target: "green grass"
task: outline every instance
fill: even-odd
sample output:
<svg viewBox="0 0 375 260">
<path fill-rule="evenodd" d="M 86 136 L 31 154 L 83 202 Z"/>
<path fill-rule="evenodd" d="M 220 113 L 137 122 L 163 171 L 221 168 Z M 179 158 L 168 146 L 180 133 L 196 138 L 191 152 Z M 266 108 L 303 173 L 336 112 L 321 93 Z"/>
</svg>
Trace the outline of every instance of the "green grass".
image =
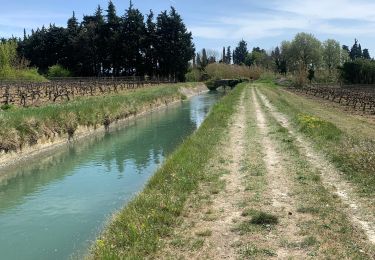
<svg viewBox="0 0 375 260">
<path fill-rule="evenodd" d="M 312 168 L 307 159 L 301 152 L 296 140 L 272 115 L 262 102 L 262 109 L 264 110 L 272 131 L 271 136 L 277 145 L 281 148 L 281 152 L 290 158 L 286 164 L 289 173 L 294 179 L 293 193 L 296 194 L 295 198 L 298 205 L 297 212 L 306 216 L 306 219 L 302 219 L 298 225 L 300 229 L 299 235 L 305 236 L 304 240 L 296 244 L 285 243 L 289 246 L 303 248 L 312 247 L 315 253 L 327 258 L 337 258 L 366 259 L 368 255 L 373 253 L 373 248 L 363 243 L 360 232 L 352 225 L 350 220 L 346 214 L 342 209 L 344 207 L 339 199 L 331 194 L 325 187 L 320 180 L 319 172 Z M 265 92 L 262 87 L 261 92 Z M 275 105 L 272 99 L 272 104 Z"/>
<path fill-rule="evenodd" d="M 322 118 L 326 116 L 316 112 L 325 113 L 316 107 L 322 106 L 318 103 L 312 104 L 308 99 L 309 105 L 304 106 L 291 95 L 289 95 L 272 84 L 262 84 L 262 90 L 277 109 L 289 116 L 296 128 L 311 139 L 318 150 L 323 151 L 334 164 L 338 168 L 344 173 L 347 179 L 356 184 L 357 190 L 365 196 L 371 195 L 375 195 L 375 173 L 375 159 L 375 141 L 370 137 L 366 137 L 363 135 L 357 135 L 355 131 L 353 132 L 349 130 L 358 127 L 358 121 L 342 112 L 336 111 L 334 117 L 342 118 L 345 123 L 338 122 L 341 126 Z M 363 128 L 368 128 L 369 132 L 373 131 L 368 124 L 363 124 Z"/>
<path fill-rule="evenodd" d="M 141 259 L 147 257 L 158 249 L 160 239 L 170 235 L 174 225 L 181 214 L 186 201 L 192 192 L 197 189 L 200 182 L 206 177 L 203 170 L 207 162 L 212 157 L 216 146 L 223 136 L 222 132 L 227 129 L 231 116 L 233 115 L 244 85 L 241 85 L 215 105 L 210 114 L 199 129 L 176 150 L 150 180 L 143 191 L 116 215 L 92 248 L 92 257 L 96 259 Z M 201 246 L 202 242 L 197 242 L 197 247 Z"/>
<path fill-rule="evenodd" d="M 180 100 L 185 97 L 178 90 L 182 87 L 193 87 L 197 84 L 176 84 L 172 85 L 164 85 L 156 87 L 138 90 L 133 92 L 114 95 L 95 97 L 81 97 L 69 102 L 58 104 L 51 104 L 40 107 L 23 108 L 7 107 L 6 110 L 0 110 L 0 151 L 15 151 L 27 145 L 34 145 L 40 138 L 45 137 L 52 139 L 56 136 L 67 134 L 71 139 L 79 126 L 97 127 L 104 125 L 108 125 L 118 120 L 123 119 L 149 109 L 158 105 L 167 103 L 173 100 Z"/>
<path fill-rule="evenodd" d="M 270 249 L 264 248 L 260 248 L 254 245 L 249 244 L 245 244 L 247 245 L 241 247 L 239 250 L 239 254 L 245 259 L 257 259 L 260 257 L 276 257 L 277 255 L 277 253 Z"/>
<path fill-rule="evenodd" d="M 278 217 L 274 215 L 264 212 L 256 212 L 252 217 L 250 223 L 258 225 L 273 225 L 278 224 Z"/>
</svg>

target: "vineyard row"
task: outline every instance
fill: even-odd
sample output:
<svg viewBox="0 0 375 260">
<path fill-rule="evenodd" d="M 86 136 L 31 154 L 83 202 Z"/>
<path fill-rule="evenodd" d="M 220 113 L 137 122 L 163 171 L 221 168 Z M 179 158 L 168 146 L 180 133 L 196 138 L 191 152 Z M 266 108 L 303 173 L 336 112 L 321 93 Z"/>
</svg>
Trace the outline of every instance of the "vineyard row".
<svg viewBox="0 0 375 260">
<path fill-rule="evenodd" d="M 289 90 L 306 94 L 332 101 L 340 104 L 346 106 L 353 108 L 353 109 L 371 113 L 371 114 L 375 114 L 375 87 L 363 87 L 359 86 L 343 87 L 317 86 L 308 86 L 310 87 L 298 88 L 290 88 Z"/>
<path fill-rule="evenodd" d="M 141 78 L 129 77 L 123 78 L 61 78 L 52 80 L 48 82 L 37 83 L 27 82 L 12 82 L 0 81 L 0 104 L 23 106 L 32 106 L 61 101 L 65 100 L 70 101 L 76 97 L 87 96 L 95 96 L 113 93 L 117 93 L 124 90 L 129 90 L 156 85 L 164 83 L 172 83 L 172 81 L 166 80 L 145 80 Z"/>
</svg>

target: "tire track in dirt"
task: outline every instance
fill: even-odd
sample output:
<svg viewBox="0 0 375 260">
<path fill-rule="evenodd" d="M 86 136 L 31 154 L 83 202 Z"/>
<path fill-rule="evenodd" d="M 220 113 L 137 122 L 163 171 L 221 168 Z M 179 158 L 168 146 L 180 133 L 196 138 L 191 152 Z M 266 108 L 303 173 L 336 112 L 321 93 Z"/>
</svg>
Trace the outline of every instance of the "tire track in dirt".
<svg viewBox="0 0 375 260">
<path fill-rule="evenodd" d="M 265 161 L 267 171 L 268 191 L 267 192 L 272 199 L 272 209 L 277 211 L 278 215 L 282 216 L 280 225 L 276 228 L 279 234 L 290 242 L 299 243 L 303 238 L 297 233 L 299 232 L 298 223 L 301 217 L 297 211 L 296 202 L 291 195 L 292 186 L 293 184 L 287 175 L 287 169 L 284 168 L 282 162 L 285 158 L 276 148 L 274 143 L 269 136 L 270 129 L 269 129 L 266 118 L 262 110 L 253 87 L 252 89 L 252 98 L 255 108 L 257 123 L 262 139 L 261 141 L 265 155 L 264 161 Z M 305 258 L 306 256 L 304 252 L 298 249 L 283 247 L 278 245 L 277 255 L 279 259 L 286 259 L 295 257 L 301 259 Z"/>
<path fill-rule="evenodd" d="M 156 259 L 237 259 L 238 257 L 236 248 L 232 245 L 241 241 L 241 235 L 233 231 L 233 224 L 242 218 L 242 208 L 238 206 L 243 200 L 245 196 L 245 188 L 242 180 L 241 169 L 243 157 L 245 152 L 246 114 L 244 104 L 244 95 L 242 95 L 237 111 L 234 115 L 233 120 L 229 128 L 228 139 L 225 146 L 218 153 L 212 164 L 208 162 L 208 165 L 215 165 L 213 170 L 225 170 L 226 174 L 221 175 L 220 180 L 225 183 L 225 188 L 210 195 L 205 186 L 201 187 L 201 191 L 198 192 L 200 196 L 208 196 L 211 198 L 209 203 L 203 205 L 198 208 L 189 201 L 187 213 L 184 217 L 182 227 L 176 228 L 174 236 L 182 237 L 184 241 L 200 239 L 204 239 L 203 245 L 197 249 L 183 248 L 173 248 L 168 240 L 165 247 L 156 257 Z M 215 218 L 206 220 L 207 212 L 214 212 Z M 218 165 L 218 160 L 223 163 Z M 206 232 L 208 233 L 202 236 Z"/>
<path fill-rule="evenodd" d="M 340 171 L 321 154 L 315 151 L 312 144 L 294 130 L 287 117 L 276 109 L 270 102 L 266 96 L 264 95 L 256 88 L 256 93 L 260 98 L 263 103 L 269 110 L 272 115 L 282 126 L 288 130 L 291 136 L 295 138 L 301 151 L 311 165 L 321 173 L 323 184 L 327 187 L 341 199 L 344 204 L 348 206 L 347 210 L 347 214 L 355 225 L 359 226 L 366 234 L 369 241 L 373 244 L 375 244 L 375 215 L 367 210 L 365 199 L 361 199 L 355 192 L 351 184 L 345 181 L 340 175 L 344 175 Z"/>
<path fill-rule="evenodd" d="M 242 94 L 238 110 L 234 118 L 234 120 L 229 132 L 229 140 L 228 145 L 223 152 L 229 160 L 225 168 L 230 173 L 223 175 L 222 179 L 225 183 L 225 190 L 217 195 L 213 201 L 212 208 L 219 209 L 222 213 L 220 217 L 215 221 L 212 221 L 208 223 L 201 223 L 207 228 L 212 230 L 212 235 L 205 240 L 209 245 L 207 255 L 216 259 L 237 259 L 235 248 L 231 245 L 241 240 L 240 236 L 234 232 L 232 232 L 233 224 L 236 220 L 241 218 L 242 209 L 237 206 L 241 203 L 244 197 L 244 186 L 242 181 L 240 172 L 241 168 L 241 164 L 245 151 L 245 138 L 246 122 L 244 102 L 244 95 Z M 197 260 L 201 257 L 197 256 Z"/>
</svg>

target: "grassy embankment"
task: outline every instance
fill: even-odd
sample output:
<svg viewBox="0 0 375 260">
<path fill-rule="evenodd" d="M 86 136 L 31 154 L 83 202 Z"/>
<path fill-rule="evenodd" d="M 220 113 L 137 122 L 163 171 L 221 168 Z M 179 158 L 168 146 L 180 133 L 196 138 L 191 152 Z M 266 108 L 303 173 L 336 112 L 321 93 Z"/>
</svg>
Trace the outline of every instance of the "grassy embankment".
<svg viewBox="0 0 375 260">
<path fill-rule="evenodd" d="M 244 91 L 243 110 L 239 109 L 239 113 L 244 113 L 245 117 L 232 117 L 230 130 L 223 132 L 225 141 L 219 141 L 216 150 L 220 152 L 211 157 L 206 163 L 204 171 L 210 175 L 210 180 L 201 182 L 199 189 L 191 194 L 170 236 L 164 238 L 156 256 L 151 254 L 151 259 L 211 259 L 226 256 L 231 258 L 248 259 L 266 259 L 271 257 L 304 259 L 309 257 L 322 258 L 349 258 L 368 259 L 366 253 L 374 252 L 362 241 L 362 233 L 352 226 L 342 207 L 341 201 L 330 193 L 323 185 L 318 174 L 301 152 L 297 142 L 276 120 L 260 100 L 258 96 L 256 98 L 260 104 L 260 111 L 264 114 L 266 124 L 262 126 L 259 120 L 258 109 L 254 104 L 252 86 L 247 86 Z M 270 155 L 277 161 L 268 161 Z M 235 144 L 239 146 L 234 150 L 231 144 Z M 286 209 L 283 205 L 290 202 Z M 233 190 L 240 196 L 234 196 Z M 242 131 L 243 135 L 235 135 Z"/>
<path fill-rule="evenodd" d="M 197 132 L 185 141 L 167 160 L 162 167 L 153 177 L 142 192 L 115 216 L 100 238 L 96 242 L 92 250 L 92 257 L 102 259 L 126 258 L 133 259 L 144 258 L 157 250 L 161 238 L 169 235 L 177 221 L 177 217 L 181 214 L 185 203 L 192 191 L 196 190 L 200 183 L 211 179 L 204 170 L 208 160 L 214 155 L 214 149 L 225 135 L 229 120 L 234 113 L 244 85 L 241 85 L 214 106 L 210 114 Z"/>
<path fill-rule="evenodd" d="M 51 104 L 39 107 L 23 108 L 18 108 L 14 107 L 0 112 L 0 151 L 10 152 L 19 150 L 28 145 L 35 145 L 42 137 L 53 141 L 54 137 L 66 135 L 71 139 L 79 126 L 84 126 L 96 128 L 100 126 L 107 126 L 114 122 L 167 103 L 176 100 L 181 100 L 187 98 L 180 91 L 181 87 L 190 88 L 196 87 L 197 83 L 190 83 L 188 84 L 183 84 L 165 85 L 144 89 L 112 95 L 96 97 L 84 97 L 78 98 L 72 101 L 59 104 Z"/>
<path fill-rule="evenodd" d="M 375 175 L 375 160 L 373 159 L 375 156 L 374 125 L 346 113 L 338 109 L 323 105 L 317 101 L 302 97 L 296 95 L 283 90 L 271 83 L 264 83 L 262 90 L 274 105 L 282 112 L 286 114 L 290 117 L 297 128 L 311 139 L 319 150 L 323 151 L 334 164 L 343 172 L 349 181 L 355 183 L 359 192 L 364 196 L 375 195 Z"/>
<path fill-rule="evenodd" d="M 349 217 L 342 210 L 343 206 L 340 200 L 337 196 L 333 196 L 327 188 L 323 185 L 320 174 L 302 153 L 299 145 L 295 138 L 289 134 L 288 129 L 282 126 L 272 115 L 262 102 L 262 108 L 266 114 L 267 120 L 271 128 L 271 136 L 274 141 L 280 148 L 280 151 L 289 159 L 284 162 L 289 174 L 293 178 L 292 193 L 296 199 L 297 207 L 297 212 L 302 216 L 298 224 L 300 230 L 299 234 L 305 237 L 303 241 L 296 243 L 285 240 L 281 242 L 284 247 L 291 248 L 302 249 L 308 251 L 307 255 L 314 257 L 368 259 L 366 253 L 373 252 L 373 249 L 363 242 L 363 235 L 352 224 Z M 324 140 L 331 140 L 338 129 L 331 123 L 322 121 L 320 126 L 313 127 L 317 132 L 313 134 Z M 295 124 L 302 132 L 306 133 L 306 126 L 304 120 L 311 119 L 305 115 L 301 118 L 301 114 L 296 114 Z M 263 85 L 260 89 L 269 96 L 269 89 Z M 272 104 L 275 104 L 275 100 L 272 100 Z"/>
</svg>

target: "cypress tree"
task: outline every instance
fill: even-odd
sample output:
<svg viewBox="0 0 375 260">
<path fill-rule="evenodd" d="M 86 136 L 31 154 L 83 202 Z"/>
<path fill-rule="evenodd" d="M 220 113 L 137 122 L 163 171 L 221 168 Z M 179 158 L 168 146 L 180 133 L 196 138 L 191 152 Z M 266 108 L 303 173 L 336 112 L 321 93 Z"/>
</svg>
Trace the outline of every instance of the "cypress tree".
<svg viewBox="0 0 375 260">
<path fill-rule="evenodd" d="M 120 44 L 119 40 L 120 20 L 116 13 L 116 9 L 112 1 L 109 1 L 107 10 L 106 19 L 106 23 L 103 30 L 104 30 L 103 34 L 105 41 L 105 58 L 103 64 L 103 66 L 107 73 L 113 72 L 112 73 L 117 76 L 119 74 L 121 57 L 121 48 L 119 48 Z"/>
<path fill-rule="evenodd" d="M 226 51 L 225 47 L 223 47 L 222 58 L 221 62 L 224 63 L 226 63 Z"/>
<path fill-rule="evenodd" d="M 361 46 L 362 45 L 358 44 L 358 40 L 356 39 L 355 38 L 355 42 L 352 47 L 350 51 L 350 57 L 353 61 L 357 59 L 362 57 L 362 51 Z"/>
<path fill-rule="evenodd" d="M 165 11 L 158 15 L 156 25 L 157 47 L 156 45 L 158 56 L 159 72 L 162 76 L 180 80 L 181 81 L 185 79 L 185 75 L 189 67 L 189 62 L 192 58 L 195 52 L 194 45 L 192 41 L 192 36 L 191 32 L 188 32 L 180 16 L 172 6 L 169 14 Z"/>
<path fill-rule="evenodd" d="M 243 40 L 241 40 L 238 45 L 235 49 L 233 56 L 233 60 L 234 64 L 240 65 L 245 63 L 245 60 L 247 56 L 248 52 L 247 47 L 247 43 Z"/>
<path fill-rule="evenodd" d="M 225 61 L 226 64 L 231 64 L 232 58 L 232 54 L 230 45 L 229 47 L 228 45 L 227 50 Z"/>
<path fill-rule="evenodd" d="M 127 75 L 134 75 L 143 76 L 145 72 L 144 61 L 144 55 L 146 51 L 146 27 L 144 21 L 144 17 L 141 12 L 137 9 L 133 8 L 132 2 L 130 2 L 129 10 L 128 8 L 125 14 L 122 18 L 121 29 L 121 35 L 120 40 L 122 44 L 122 56 L 123 67 Z"/>
<path fill-rule="evenodd" d="M 148 15 L 147 14 L 146 27 L 145 49 L 145 71 L 149 77 L 153 77 L 156 73 L 157 65 L 157 55 L 155 47 L 156 43 L 156 25 L 154 22 L 154 15 L 151 9 Z"/>
<path fill-rule="evenodd" d="M 201 58 L 199 53 L 197 53 L 196 56 L 196 64 L 198 68 L 201 68 Z"/>
<path fill-rule="evenodd" d="M 368 49 L 364 49 L 363 52 L 363 58 L 369 60 L 371 59 L 371 57 Z"/>
<path fill-rule="evenodd" d="M 208 60 L 206 50 L 204 47 L 202 50 L 201 65 L 201 69 L 204 70 L 208 64 Z"/>
</svg>

